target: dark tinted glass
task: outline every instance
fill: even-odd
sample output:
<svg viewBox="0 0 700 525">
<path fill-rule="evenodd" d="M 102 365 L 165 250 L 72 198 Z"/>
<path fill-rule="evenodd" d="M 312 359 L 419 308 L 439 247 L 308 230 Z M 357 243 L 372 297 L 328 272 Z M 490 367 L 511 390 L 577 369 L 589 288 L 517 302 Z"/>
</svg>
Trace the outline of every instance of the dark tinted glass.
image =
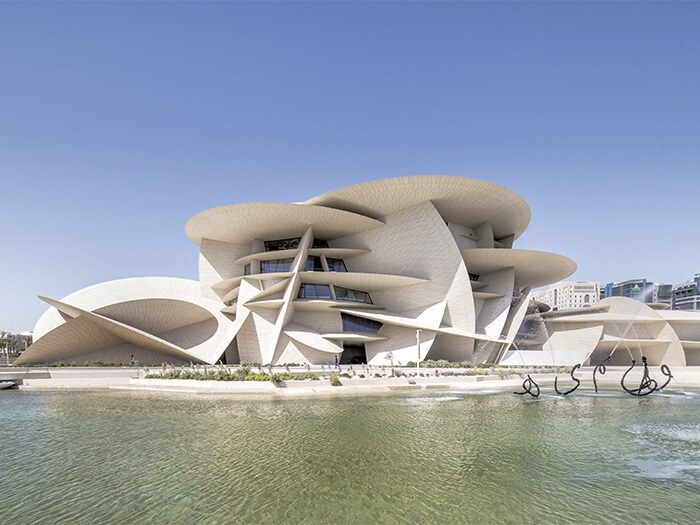
<svg viewBox="0 0 700 525">
<path fill-rule="evenodd" d="M 305 270 L 308 271 L 323 271 L 323 268 L 321 258 L 317 256 L 309 256 L 307 260 Z"/>
<path fill-rule="evenodd" d="M 291 269 L 293 259 L 289 258 L 289 259 L 274 260 L 268 261 L 261 261 L 261 273 L 289 272 Z"/>
<path fill-rule="evenodd" d="M 327 258 L 327 262 L 329 271 L 334 272 L 347 272 L 347 269 L 343 260 L 339 259 Z"/>
<path fill-rule="evenodd" d="M 306 299 L 331 299 L 331 294 L 329 285 L 319 284 L 304 283 L 301 284 L 299 293 L 298 297 Z"/>
<path fill-rule="evenodd" d="M 341 314 L 344 332 L 363 332 L 376 333 L 382 327 L 382 323 L 373 320 L 361 318 L 350 314 L 342 313 Z"/>
<path fill-rule="evenodd" d="M 285 239 L 266 241 L 264 243 L 265 247 L 265 251 L 276 251 L 290 249 L 295 249 L 299 247 L 300 238 L 291 238 L 289 239 Z"/>
<path fill-rule="evenodd" d="M 337 300 L 359 302 L 363 303 L 372 304 L 371 296 L 367 292 L 343 288 L 339 287 L 335 287 L 335 291 Z"/>
</svg>

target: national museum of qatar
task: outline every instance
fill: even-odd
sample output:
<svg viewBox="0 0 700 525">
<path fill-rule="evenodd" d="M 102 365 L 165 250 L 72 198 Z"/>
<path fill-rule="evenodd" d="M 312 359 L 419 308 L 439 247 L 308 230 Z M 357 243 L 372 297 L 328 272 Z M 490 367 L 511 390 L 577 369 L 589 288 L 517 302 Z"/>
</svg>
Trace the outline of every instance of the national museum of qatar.
<svg viewBox="0 0 700 525">
<path fill-rule="evenodd" d="M 605 332 L 605 323 L 615 310 L 623 321 L 638 313 L 634 308 L 605 305 L 587 314 L 596 318 L 562 319 L 557 315 L 533 311 L 529 298 L 532 289 L 564 279 L 574 272 L 577 264 L 562 255 L 513 247 L 528 225 L 531 211 L 523 198 L 506 188 L 480 179 L 446 176 L 416 176 L 375 180 L 331 191 L 299 203 L 260 202 L 222 206 L 198 213 L 187 222 L 184 233 L 199 247 L 199 281 L 161 277 L 128 278 L 89 286 L 59 300 L 41 297 L 50 307 L 35 324 L 33 344 L 16 361 L 17 365 L 45 363 L 128 362 L 132 355 L 140 364 L 189 363 L 332 364 L 336 363 L 383 365 L 429 359 L 482 363 L 549 364 L 558 352 L 569 355 L 559 363 L 585 362 L 626 336 Z M 671 355 L 673 364 L 685 364 L 684 345 L 670 334 L 657 311 L 643 311 L 644 341 L 659 360 Z M 551 322 L 558 326 L 553 335 L 540 333 Z"/>
</svg>

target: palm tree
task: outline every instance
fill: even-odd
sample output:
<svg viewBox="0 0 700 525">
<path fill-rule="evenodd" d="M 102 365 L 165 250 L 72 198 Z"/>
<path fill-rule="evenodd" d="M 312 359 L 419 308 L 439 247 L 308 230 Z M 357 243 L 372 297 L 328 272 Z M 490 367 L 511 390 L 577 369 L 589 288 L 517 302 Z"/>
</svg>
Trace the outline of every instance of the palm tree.
<svg viewBox="0 0 700 525">
<path fill-rule="evenodd" d="M 0 341 L 0 349 L 2 349 L 3 353 L 6 353 L 7 364 L 9 367 L 9 351 L 10 353 L 9 346 L 9 341 L 4 336 Z"/>
</svg>

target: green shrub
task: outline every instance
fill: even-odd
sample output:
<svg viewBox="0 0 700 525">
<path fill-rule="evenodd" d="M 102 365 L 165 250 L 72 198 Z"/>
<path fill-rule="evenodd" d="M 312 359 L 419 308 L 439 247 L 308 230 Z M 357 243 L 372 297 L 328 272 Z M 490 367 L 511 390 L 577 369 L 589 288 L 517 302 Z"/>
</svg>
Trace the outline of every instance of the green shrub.
<svg viewBox="0 0 700 525">
<path fill-rule="evenodd" d="M 244 381 L 269 381 L 272 379 L 271 378 L 270 374 L 263 372 L 252 372 L 248 374 L 245 377 Z"/>
<path fill-rule="evenodd" d="M 350 374 L 345 372 L 344 372 L 340 374 L 339 373 L 339 377 L 348 378 L 348 379 L 351 378 Z"/>
<path fill-rule="evenodd" d="M 293 378 L 296 380 L 319 380 L 319 378 L 314 372 L 308 371 L 303 373 L 298 374 Z"/>
<path fill-rule="evenodd" d="M 338 387 L 343 385 L 337 375 L 333 374 L 331 374 L 329 378 L 329 382 L 331 386 L 333 386 Z"/>
<path fill-rule="evenodd" d="M 419 363 L 421 368 L 470 368 L 475 366 L 479 366 L 467 361 L 456 362 L 452 362 L 445 360 L 424 360 Z M 416 363 L 414 362 L 410 362 L 406 365 L 410 367 L 415 367 Z M 484 366 L 490 366 L 489 364 Z"/>
<path fill-rule="evenodd" d="M 196 380 L 223 381 L 268 380 L 271 375 L 264 373 L 252 373 L 250 367 L 246 365 L 233 370 L 224 367 L 206 368 L 179 368 L 165 369 L 157 373 L 148 372 L 145 377 L 148 378 Z M 292 374 L 281 374 L 282 380 L 292 378 Z"/>
<path fill-rule="evenodd" d="M 275 373 L 271 375 L 270 379 L 272 383 L 276 386 L 282 385 L 284 381 L 288 380 L 293 379 L 294 376 L 288 372 L 282 373 Z"/>
<path fill-rule="evenodd" d="M 224 369 L 220 369 L 216 371 L 215 376 L 215 380 L 222 381 L 229 381 L 233 380 L 233 376 L 232 375 L 228 370 Z"/>
<path fill-rule="evenodd" d="M 79 363 L 71 362 L 68 363 L 64 362 L 42 363 L 27 365 L 22 366 L 35 367 L 130 367 L 130 364 L 126 362 L 113 362 L 91 361 L 90 360 L 83 363 Z"/>
</svg>

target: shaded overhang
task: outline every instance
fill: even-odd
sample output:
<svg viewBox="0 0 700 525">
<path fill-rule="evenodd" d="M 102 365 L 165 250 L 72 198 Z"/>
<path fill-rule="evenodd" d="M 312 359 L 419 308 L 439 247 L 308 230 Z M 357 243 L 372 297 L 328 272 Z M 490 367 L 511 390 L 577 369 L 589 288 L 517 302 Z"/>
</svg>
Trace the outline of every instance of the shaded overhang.
<svg viewBox="0 0 700 525">
<path fill-rule="evenodd" d="M 515 282 L 522 287 L 527 286 L 534 288 L 557 282 L 573 274 L 578 266 L 574 261 L 564 256 L 558 254 L 533 250 L 494 248 L 475 248 L 460 250 L 467 268 L 470 273 L 479 275 L 486 274 L 510 268 L 515 270 Z"/>
</svg>

